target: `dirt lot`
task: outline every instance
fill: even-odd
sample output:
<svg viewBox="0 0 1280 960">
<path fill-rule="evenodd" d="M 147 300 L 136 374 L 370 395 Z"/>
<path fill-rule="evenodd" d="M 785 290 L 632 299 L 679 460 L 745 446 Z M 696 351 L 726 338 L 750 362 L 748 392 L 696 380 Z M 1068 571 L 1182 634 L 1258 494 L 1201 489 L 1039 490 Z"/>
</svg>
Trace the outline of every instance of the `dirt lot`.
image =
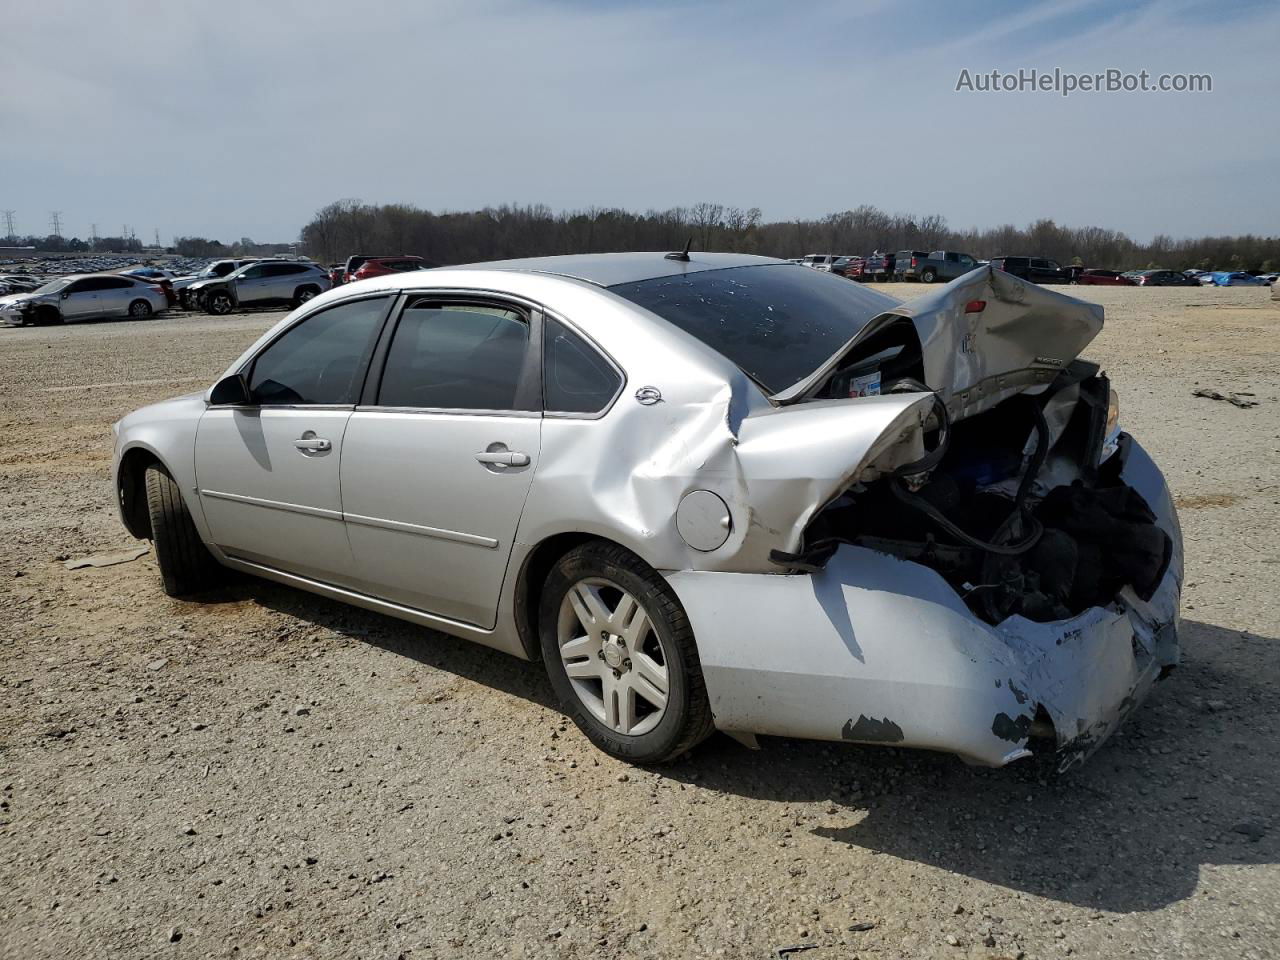
<svg viewBox="0 0 1280 960">
<path fill-rule="evenodd" d="M 971 770 L 950 757 L 772 739 L 756 754 L 720 736 L 661 773 L 628 768 L 597 753 L 560 717 L 538 666 L 268 583 L 248 581 L 206 603 L 175 602 L 162 595 L 152 558 L 68 572 L 64 559 L 131 546 L 110 505 L 109 424 L 135 406 L 204 386 L 278 315 L 192 317 L 0 331 L 0 957 L 132 957 L 772 957 L 780 946 L 815 945 L 808 957 L 1273 957 L 1280 953 L 1280 691 L 1280 546 L 1280 310 L 1262 289 L 1092 289 L 1108 309 L 1108 326 L 1092 350 L 1121 390 L 1124 421 L 1164 465 L 1181 505 L 1188 555 L 1183 664 L 1087 766 L 1063 780 L 1043 779 L 1035 766 Z M 1197 385 L 1256 394 L 1252 410 L 1191 396 Z"/>
</svg>

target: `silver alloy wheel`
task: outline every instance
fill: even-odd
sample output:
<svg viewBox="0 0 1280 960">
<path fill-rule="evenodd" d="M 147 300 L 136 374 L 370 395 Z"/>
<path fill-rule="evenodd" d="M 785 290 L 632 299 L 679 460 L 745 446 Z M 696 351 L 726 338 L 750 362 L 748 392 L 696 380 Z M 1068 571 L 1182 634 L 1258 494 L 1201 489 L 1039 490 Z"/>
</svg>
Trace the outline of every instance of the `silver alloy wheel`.
<svg viewBox="0 0 1280 960">
<path fill-rule="evenodd" d="M 557 628 L 557 640 L 564 670 L 578 699 L 596 719 L 617 733 L 638 737 L 653 730 L 665 715 L 669 693 L 668 656 L 650 617 L 636 598 L 613 582 L 602 578 L 585 578 L 574 584 L 562 599 Z"/>
<path fill-rule="evenodd" d="M 309 288 L 303 290 L 299 293 L 297 298 L 299 303 L 305 303 L 314 298 L 317 295 L 316 290 Z"/>
<path fill-rule="evenodd" d="M 224 293 L 217 293 L 211 298 L 209 307 L 210 311 L 216 315 L 223 315 L 230 312 L 231 308 L 231 301 L 229 295 Z"/>
<path fill-rule="evenodd" d="M 134 302 L 130 307 L 129 312 L 130 316 L 137 318 L 142 318 L 148 316 L 152 310 L 146 302 L 138 300 Z"/>
</svg>

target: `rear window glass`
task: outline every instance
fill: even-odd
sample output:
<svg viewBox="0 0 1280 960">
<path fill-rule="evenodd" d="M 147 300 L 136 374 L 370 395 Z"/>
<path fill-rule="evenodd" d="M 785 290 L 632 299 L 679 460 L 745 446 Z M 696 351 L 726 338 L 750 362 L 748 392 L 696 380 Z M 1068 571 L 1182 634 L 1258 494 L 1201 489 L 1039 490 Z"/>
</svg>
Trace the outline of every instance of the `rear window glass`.
<svg viewBox="0 0 1280 960">
<path fill-rule="evenodd" d="M 659 315 L 735 363 L 772 395 L 805 378 L 856 334 L 869 320 L 895 305 L 891 299 L 838 276 L 785 264 L 767 264 L 703 271 L 612 286 L 611 291 Z"/>
</svg>

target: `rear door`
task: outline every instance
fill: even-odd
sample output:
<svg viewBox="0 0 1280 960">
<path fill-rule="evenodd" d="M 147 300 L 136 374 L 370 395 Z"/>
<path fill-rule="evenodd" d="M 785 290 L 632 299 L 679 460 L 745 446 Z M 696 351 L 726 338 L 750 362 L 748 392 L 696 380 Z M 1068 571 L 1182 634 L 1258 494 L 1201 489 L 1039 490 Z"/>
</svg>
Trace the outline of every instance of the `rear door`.
<svg viewBox="0 0 1280 960">
<path fill-rule="evenodd" d="M 122 277 L 114 277 L 101 279 L 102 287 L 98 294 L 99 314 L 103 316 L 127 316 L 129 306 L 134 299 L 150 300 L 135 283 Z"/>
<path fill-rule="evenodd" d="M 366 400 L 351 417 L 344 444 L 341 471 L 343 506 L 358 579 L 357 588 L 388 600 L 486 629 L 495 625 L 498 601 L 518 522 L 537 466 L 541 437 L 539 312 L 500 298 L 456 298 L 417 294 L 407 299 L 389 342 L 383 365 L 371 375 Z"/>
<path fill-rule="evenodd" d="M 200 503 L 214 543 L 230 556 L 329 583 L 349 584 L 352 578 L 351 553 L 343 523 L 339 469 L 347 424 L 361 388 L 376 338 L 393 299 L 386 295 L 338 304 L 308 315 L 267 345 L 243 370 L 250 386 L 252 402 L 244 406 L 210 407 L 200 419 L 195 445 L 196 473 Z"/>
</svg>

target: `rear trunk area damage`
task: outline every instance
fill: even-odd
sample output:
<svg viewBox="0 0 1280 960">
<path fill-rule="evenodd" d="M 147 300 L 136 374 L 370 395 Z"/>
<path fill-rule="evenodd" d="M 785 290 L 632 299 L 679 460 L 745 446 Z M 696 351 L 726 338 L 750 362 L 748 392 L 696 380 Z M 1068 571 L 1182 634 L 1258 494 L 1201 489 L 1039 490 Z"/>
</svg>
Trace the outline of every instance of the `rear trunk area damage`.
<svg viewBox="0 0 1280 960">
<path fill-rule="evenodd" d="M 766 733 L 940 749 L 977 763 L 999 765 L 1028 755 L 1037 746 L 1058 751 L 1063 770 L 1096 748 L 1177 658 L 1177 615 L 1182 576 L 1182 538 L 1163 476 L 1139 445 L 1117 427 L 1117 399 L 1101 370 L 1077 357 L 1102 327 L 1102 309 L 987 268 L 877 317 L 809 379 L 774 398 L 778 409 L 746 416 L 739 426 L 736 448 L 754 521 L 742 545 L 747 555 L 767 550 L 772 573 L 685 571 L 668 575 L 692 620 L 718 727 L 742 734 Z"/>
</svg>

